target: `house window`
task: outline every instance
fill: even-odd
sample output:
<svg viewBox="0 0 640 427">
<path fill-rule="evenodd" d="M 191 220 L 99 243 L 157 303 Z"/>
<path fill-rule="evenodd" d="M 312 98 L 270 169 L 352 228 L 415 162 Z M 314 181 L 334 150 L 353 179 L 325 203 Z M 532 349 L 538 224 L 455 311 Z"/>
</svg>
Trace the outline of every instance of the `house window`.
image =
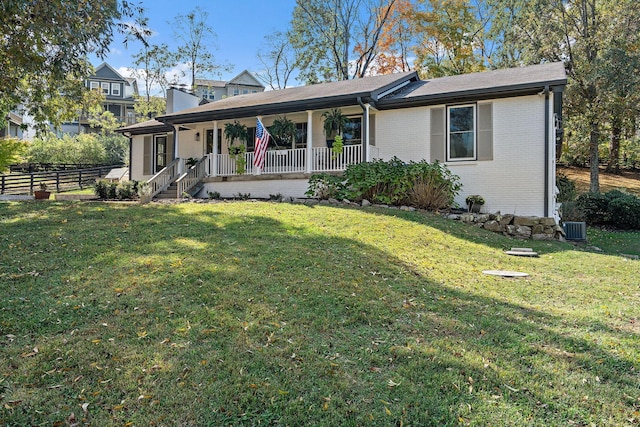
<svg viewBox="0 0 640 427">
<path fill-rule="evenodd" d="M 93 90 L 100 90 L 100 86 L 99 82 L 95 81 L 90 81 L 90 89 Z"/>
<path fill-rule="evenodd" d="M 362 117 L 352 117 L 347 119 L 348 120 L 343 129 L 343 145 L 357 145 L 361 143 L 362 137 Z"/>
<path fill-rule="evenodd" d="M 233 96 L 235 96 L 239 95 L 239 87 L 238 89 L 237 87 L 233 89 Z"/>
<path fill-rule="evenodd" d="M 154 172 L 158 172 L 164 168 L 167 164 L 167 136 L 156 136 L 155 139 L 156 167 Z"/>
<path fill-rule="evenodd" d="M 462 160 L 476 160 L 476 134 L 475 130 L 476 116 L 476 105 L 463 105 L 461 106 L 447 107 L 447 121 L 448 125 L 447 140 L 447 160 L 451 161 Z"/>
<path fill-rule="evenodd" d="M 249 92 L 249 90 L 247 89 L 243 89 L 242 93 L 244 94 L 248 94 Z"/>
<path fill-rule="evenodd" d="M 106 95 L 109 95 L 110 91 L 110 84 L 105 82 L 103 82 L 102 84 L 101 82 L 102 93 Z"/>
<path fill-rule="evenodd" d="M 118 83 L 112 83 L 111 86 L 111 94 L 115 96 L 120 96 L 120 84 Z"/>
</svg>

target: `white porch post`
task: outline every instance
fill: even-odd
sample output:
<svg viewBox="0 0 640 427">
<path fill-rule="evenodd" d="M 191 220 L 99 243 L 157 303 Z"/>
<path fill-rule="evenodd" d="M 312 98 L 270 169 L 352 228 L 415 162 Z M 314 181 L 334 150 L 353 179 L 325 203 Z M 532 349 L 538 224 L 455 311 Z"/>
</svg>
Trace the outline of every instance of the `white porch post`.
<svg viewBox="0 0 640 427">
<path fill-rule="evenodd" d="M 365 138 L 363 150 L 363 159 L 367 162 L 371 162 L 370 141 L 370 104 L 366 103 L 365 106 L 365 112 L 364 129 Z"/>
<path fill-rule="evenodd" d="M 218 121 L 213 121 L 213 147 L 211 155 L 211 176 L 218 176 L 218 148 L 220 141 L 218 141 Z"/>
<path fill-rule="evenodd" d="M 313 132 L 312 121 L 312 115 L 313 111 L 307 110 L 307 128 L 306 151 L 306 173 L 312 173 L 313 160 L 312 155 L 313 155 L 312 146 L 312 136 Z"/>
<path fill-rule="evenodd" d="M 179 126 L 174 126 L 174 147 L 173 158 L 178 160 L 179 156 Z M 184 170 L 184 166 L 183 162 L 179 162 L 178 165 L 177 171 L 179 176 L 183 174 Z"/>
</svg>

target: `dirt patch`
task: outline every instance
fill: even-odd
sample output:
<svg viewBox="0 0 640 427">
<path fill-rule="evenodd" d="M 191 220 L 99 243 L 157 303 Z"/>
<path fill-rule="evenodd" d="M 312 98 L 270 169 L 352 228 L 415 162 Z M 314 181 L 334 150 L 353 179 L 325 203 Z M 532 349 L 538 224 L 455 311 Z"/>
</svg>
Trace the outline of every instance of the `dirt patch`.
<svg viewBox="0 0 640 427">
<path fill-rule="evenodd" d="M 621 175 L 606 173 L 601 168 L 599 177 L 600 185 L 600 192 L 606 192 L 615 189 L 623 188 L 632 193 L 640 196 L 640 171 L 636 171 L 624 170 Z M 566 175 L 570 179 L 576 182 L 578 193 L 588 192 L 590 184 L 590 170 L 586 168 L 561 166 L 557 166 L 557 173 Z"/>
</svg>

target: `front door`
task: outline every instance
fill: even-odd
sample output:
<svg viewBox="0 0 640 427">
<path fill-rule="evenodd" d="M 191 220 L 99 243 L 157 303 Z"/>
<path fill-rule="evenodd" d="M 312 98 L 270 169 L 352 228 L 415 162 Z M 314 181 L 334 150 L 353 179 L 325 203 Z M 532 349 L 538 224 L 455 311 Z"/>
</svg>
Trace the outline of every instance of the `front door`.
<svg viewBox="0 0 640 427">
<path fill-rule="evenodd" d="M 156 173 L 163 169 L 167 164 L 167 136 L 155 136 L 155 151 L 156 155 L 155 170 Z"/>
</svg>

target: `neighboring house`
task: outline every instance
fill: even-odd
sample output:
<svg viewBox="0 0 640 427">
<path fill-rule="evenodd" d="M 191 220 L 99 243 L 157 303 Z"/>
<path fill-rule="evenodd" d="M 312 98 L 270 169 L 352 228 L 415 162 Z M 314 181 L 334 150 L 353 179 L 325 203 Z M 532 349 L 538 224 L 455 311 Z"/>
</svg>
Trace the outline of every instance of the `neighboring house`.
<svg viewBox="0 0 640 427">
<path fill-rule="evenodd" d="M 0 138 L 9 137 L 13 138 L 22 139 L 25 137 L 23 129 L 23 116 L 16 111 L 11 111 L 5 118 L 5 122 L 0 130 Z"/>
<path fill-rule="evenodd" d="M 137 82 L 135 78 L 125 78 L 107 63 L 103 63 L 95 69 L 95 73 L 87 79 L 85 83 L 88 88 L 99 91 L 104 95 L 105 99 L 103 103 L 103 107 L 105 111 L 110 111 L 122 124 L 131 124 L 136 123 L 134 108 L 135 100 L 134 96 L 138 94 Z M 62 131 L 66 133 L 75 134 L 91 131 L 88 117 L 82 115 L 77 121 L 63 124 Z"/>
<path fill-rule="evenodd" d="M 348 164 L 378 159 L 387 160 L 395 156 L 404 161 L 440 161 L 461 178 L 463 187 L 455 202 L 463 207 L 466 195 L 479 194 L 487 200 L 484 209 L 491 212 L 549 217 L 555 215 L 555 151 L 556 125 L 561 122 L 562 93 L 566 84 L 566 74 L 562 63 L 547 64 L 426 80 L 420 80 L 415 72 L 379 76 L 237 96 L 160 116 L 155 120 L 126 127 L 118 130 L 131 138 L 131 180 L 149 180 L 156 193 L 168 188 L 176 197 L 197 184 L 203 185 L 202 194 L 216 191 L 226 198 L 241 193 L 265 198 L 272 194 L 303 198 L 312 173 L 343 171 Z M 298 136 L 290 148 L 268 151 L 263 172 L 252 167 L 256 116 L 268 128 L 275 118 L 284 115 L 297 124 Z M 322 113 L 339 107 L 349 118 L 342 155 L 334 157 L 327 145 L 323 130 Z M 246 172 L 238 176 L 235 161 L 229 153 L 223 130 L 225 125 L 235 121 L 246 125 L 250 133 L 247 143 Z M 202 160 L 187 170 L 184 160 L 193 157 Z"/>
<path fill-rule="evenodd" d="M 251 73 L 246 70 L 241 73 L 229 81 L 210 80 L 200 79 L 195 80 L 194 94 L 200 98 L 210 102 L 220 100 L 234 96 L 263 92 L 265 88 Z"/>
</svg>

